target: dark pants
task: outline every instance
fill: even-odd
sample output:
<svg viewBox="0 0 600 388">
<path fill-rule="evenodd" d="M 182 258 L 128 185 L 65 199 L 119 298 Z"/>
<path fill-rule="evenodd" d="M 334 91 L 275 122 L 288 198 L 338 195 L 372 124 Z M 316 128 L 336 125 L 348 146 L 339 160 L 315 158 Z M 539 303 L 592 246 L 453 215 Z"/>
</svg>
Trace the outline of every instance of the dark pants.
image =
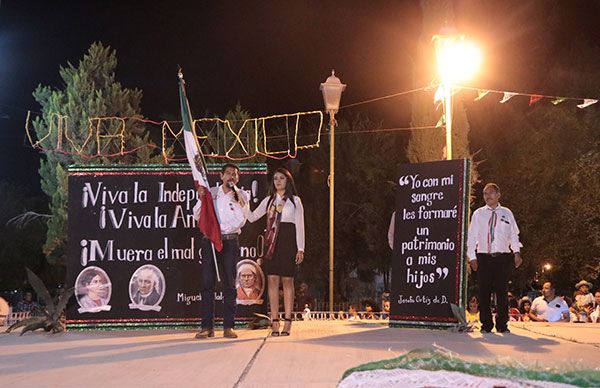
<svg viewBox="0 0 600 388">
<path fill-rule="evenodd" d="M 507 329 L 508 315 L 508 299 L 507 295 L 508 289 L 508 280 L 513 261 L 513 254 L 507 253 L 494 257 L 489 254 L 483 254 L 477 253 L 478 268 L 477 273 L 479 296 L 480 317 L 482 325 L 482 330 L 491 331 L 494 326 L 492 319 L 490 304 L 490 300 L 492 292 L 496 293 L 497 305 L 497 313 L 495 326 L 497 331 L 503 331 Z"/>
<path fill-rule="evenodd" d="M 236 290 L 235 286 L 236 276 L 236 268 L 240 253 L 238 239 L 223 240 L 223 248 L 221 252 L 216 252 L 217 260 L 222 287 L 224 306 L 223 310 L 224 328 L 234 328 L 236 307 Z M 215 263 L 213 256 L 210 240 L 204 238 L 201 240 L 202 256 L 202 276 L 203 284 L 201 292 L 201 308 L 202 328 L 212 329 L 214 324 L 215 297 L 214 293 L 216 280 Z"/>
</svg>

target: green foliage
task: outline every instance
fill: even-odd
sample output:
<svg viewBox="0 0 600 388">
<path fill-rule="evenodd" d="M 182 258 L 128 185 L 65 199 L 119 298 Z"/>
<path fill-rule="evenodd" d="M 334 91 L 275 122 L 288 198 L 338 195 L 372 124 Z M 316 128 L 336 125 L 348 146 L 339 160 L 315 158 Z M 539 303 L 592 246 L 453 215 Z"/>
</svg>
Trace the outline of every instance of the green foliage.
<svg viewBox="0 0 600 388">
<path fill-rule="evenodd" d="M 583 278 L 596 283 L 600 267 L 600 158 L 600 109 L 595 105 L 580 111 L 574 102 L 564 102 L 557 107 L 544 100 L 530 108 L 522 97 L 516 97 L 507 104 L 498 104 L 496 98 L 487 98 L 468 107 L 472 130 L 470 139 L 475 148 L 481 150 L 479 171 L 486 182 L 495 181 L 502 189 L 501 203 L 513 210 L 520 228 L 524 261 L 523 269 L 514 273 L 514 288 L 519 291 L 534 279 L 554 281 L 560 294 L 570 295 L 576 282 Z M 543 93 L 570 96 L 595 96 L 600 86 L 600 77 L 596 70 L 600 52 L 596 42 L 584 35 L 563 33 L 578 10 L 558 1 L 545 3 L 526 3 L 512 2 L 498 7 L 508 7 L 513 18 L 509 22 L 492 14 L 497 10 L 492 3 L 483 6 L 481 24 L 497 19 L 510 25 L 497 25 L 498 30 L 508 30 L 513 25 L 528 25 L 526 29 L 512 35 L 506 44 L 513 50 L 526 45 L 527 57 L 514 56 L 506 59 L 514 62 L 515 67 L 509 67 L 505 83 L 507 89 L 516 82 L 519 90 L 534 90 Z M 547 262 L 553 264 L 553 270 L 542 273 L 542 266 Z"/>
<path fill-rule="evenodd" d="M 362 132 L 379 129 L 381 125 L 361 115 L 355 115 L 348 121 L 340 121 L 336 137 L 335 164 L 335 293 L 338 300 L 349 298 L 360 292 L 358 288 L 361 283 L 371 283 L 375 274 L 384 274 L 385 287 L 389 287 L 389 275 L 391 268 L 391 253 L 387 241 L 387 231 L 394 206 L 394 183 L 398 164 L 404 161 L 400 136 L 396 133 Z M 305 262 L 300 276 L 318 289 L 326 290 L 329 277 L 328 247 L 329 243 L 329 189 L 327 182 L 329 171 L 329 137 L 326 136 L 319 152 L 310 152 L 304 164 L 305 174 L 299 187 L 303 201 L 310 205 L 305 213 L 308 243 Z M 374 296 L 375 289 L 366 289 L 361 297 Z"/>
<path fill-rule="evenodd" d="M 471 375 L 492 377 L 508 379 L 512 381 L 517 380 L 533 380 L 537 382 L 543 382 L 547 381 L 584 387 L 599 386 L 600 382 L 600 371 L 589 369 L 583 369 L 574 365 L 541 368 L 537 365 L 525 365 L 522 360 L 508 359 L 491 364 L 463 360 L 450 352 L 437 349 L 415 349 L 396 358 L 367 363 L 350 369 L 343 373 L 343 379 L 352 373 L 361 371 L 405 369 L 411 370 L 448 371 L 460 372 Z"/>
<path fill-rule="evenodd" d="M 42 189 L 50 198 L 50 210 L 52 217 L 48 223 L 47 239 L 43 250 L 51 261 L 60 263 L 64 261 L 67 235 L 67 167 L 71 164 L 111 164 L 162 163 L 162 157 L 154 151 L 144 145 L 150 143 L 149 135 L 144 127 L 139 121 L 125 120 L 125 131 L 123 136 L 102 137 L 90 136 L 94 128 L 98 128 L 104 134 L 115 134 L 120 130 L 122 123 L 117 120 L 103 121 L 99 127 L 89 121 L 96 117 L 108 117 L 112 116 L 134 118 L 141 118 L 140 109 L 142 94 L 141 90 L 124 88 L 116 81 L 115 72 L 117 64 L 116 51 L 99 43 L 93 43 L 77 66 L 70 63 L 58 69 L 64 85 L 61 89 L 39 85 L 32 94 L 42 108 L 42 115 L 32 123 L 39 140 L 47 136 L 43 144 L 47 148 L 53 148 L 44 154 L 39 168 Z M 121 141 L 124 141 L 124 151 L 139 150 L 126 154 L 121 152 Z M 111 157 L 105 155 L 116 155 Z"/>
<path fill-rule="evenodd" d="M 452 314 L 456 318 L 458 322 L 451 330 L 455 332 L 472 332 L 475 327 L 475 322 L 467 322 L 466 317 L 466 313 L 465 309 L 455 304 L 451 303 L 450 305 Z"/>
<path fill-rule="evenodd" d="M 64 331 L 64 326 L 61 320 L 67 304 L 74 292 L 74 287 L 65 290 L 53 298 L 41 279 L 27 267 L 27 276 L 30 284 L 33 288 L 37 295 L 41 297 L 45 304 L 45 306 L 42 311 L 45 315 L 42 317 L 32 317 L 16 323 L 10 326 L 6 331 L 7 333 L 19 327 L 24 327 L 20 335 L 22 335 L 28 331 L 34 331 L 41 328 L 47 331 L 51 331 L 55 333 Z"/>
<path fill-rule="evenodd" d="M 225 116 L 225 120 L 229 121 L 231 130 L 225 125 L 220 123 L 216 126 L 208 126 L 202 127 L 199 131 L 197 126 L 197 135 L 207 136 L 206 142 L 203 146 L 203 152 L 208 153 L 225 154 L 228 150 L 230 156 L 234 158 L 246 157 L 248 154 L 252 155 L 257 152 L 257 144 L 259 150 L 263 150 L 262 142 L 264 137 L 261 128 L 255 128 L 258 122 L 254 121 L 248 121 L 251 117 L 250 112 L 242 108 L 241 104 L 238 102 L 233 110 L 229 110 Z M 266 157 L 262 155 L 256 155 L 243 161 L 247 163 L 266 163 Z M 223 159 L 219 157 L 214 157 L 206 156 L 207 162 L 222 163 Z M 238 134 L 244 147 L 242 147 L 236 137 Z"/>
</svg>

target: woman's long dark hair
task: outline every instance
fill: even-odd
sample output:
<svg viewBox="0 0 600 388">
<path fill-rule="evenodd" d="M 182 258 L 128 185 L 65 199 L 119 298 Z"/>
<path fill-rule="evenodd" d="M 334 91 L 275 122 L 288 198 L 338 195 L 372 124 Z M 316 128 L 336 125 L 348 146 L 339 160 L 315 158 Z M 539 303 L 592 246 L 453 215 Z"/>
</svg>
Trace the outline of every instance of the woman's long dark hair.
<svg viewBox="0 0 600 388">
<path fill-rule="evenodd" d="M 287 169 L 281 167 L 276 169 L 273 173 L 273 178 L 276 173 L 282 173 L 286 178 L 285 197 L 291 201 L 296 206 L 294 199 L 294 195 L 298 196 L 294 180 L 291 174 Z M 268 209 L 275 199 L 277 193 L 272 177 L 271 181 L 271 185 L 269 187 L 268 194 L 270 197 L 270 199 L 267 206 Z"/>
</svg>

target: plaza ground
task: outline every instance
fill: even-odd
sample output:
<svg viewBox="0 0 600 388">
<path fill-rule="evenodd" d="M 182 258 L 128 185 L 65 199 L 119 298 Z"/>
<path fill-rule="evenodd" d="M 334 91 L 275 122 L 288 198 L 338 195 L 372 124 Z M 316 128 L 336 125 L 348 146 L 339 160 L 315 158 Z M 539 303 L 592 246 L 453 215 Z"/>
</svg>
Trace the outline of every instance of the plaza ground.
<svg viewBox="0 0 600 388">
<path fill-rule="evenodd" d="M 384 322 L 320 321 L 294 321 L 291 337 L 269 337 L 269 330 L 237 330 L 239 338 L 234 340 L 222 338 L 222 330 L 216 332 L 216 338 L 196 341 L 192 330 L 152 330 L 69 332 L 53 335 L 42 332 L 27 333 L 20 337 L 18 333 L 0 334 L 0 386 L 11 387 L 103 387 L 130 386 L 163 387 L 335 387 L 346 370 L 364 363 L 393 358 L 415 349 L 443 348 L 468 361 L 491 363 L 509 359 L 534 367 L 572 367 L 600 369 L 600 324 L 538 323 L 510 323 L 511 334 L 456 333 L 438 330 L 390 328 Z"/>
</svg>

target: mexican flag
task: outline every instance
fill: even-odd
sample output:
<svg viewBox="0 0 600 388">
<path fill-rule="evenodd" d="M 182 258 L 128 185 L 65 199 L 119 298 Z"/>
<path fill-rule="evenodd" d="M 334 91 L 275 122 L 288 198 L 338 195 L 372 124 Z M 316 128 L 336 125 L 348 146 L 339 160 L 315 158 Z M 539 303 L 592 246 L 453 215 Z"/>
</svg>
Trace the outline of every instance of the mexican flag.
<svg viewBox="0 0 600 388">
<path fill-rule="evenodd" d="M 221 237 L 220 225 L 217 219 L 212 196 L 209 190 L 209 185 L 207 177 L 205 162 L 195 135 L 193 127 L 193 122 L 185 89 L 183 75 L 180 70 L 178 74 L 179 78 L 179 88 L 181 112 L 184 132 L 184 138 L 187 158 L 191 167 L 192 173 L 196 188 L 204 187 L 204 194 L 194 208 L 194 217 L 198 222 L 199 230 L 211 241 L 218 252 L 222 250 L 223 245 Z"/>
</svg>

